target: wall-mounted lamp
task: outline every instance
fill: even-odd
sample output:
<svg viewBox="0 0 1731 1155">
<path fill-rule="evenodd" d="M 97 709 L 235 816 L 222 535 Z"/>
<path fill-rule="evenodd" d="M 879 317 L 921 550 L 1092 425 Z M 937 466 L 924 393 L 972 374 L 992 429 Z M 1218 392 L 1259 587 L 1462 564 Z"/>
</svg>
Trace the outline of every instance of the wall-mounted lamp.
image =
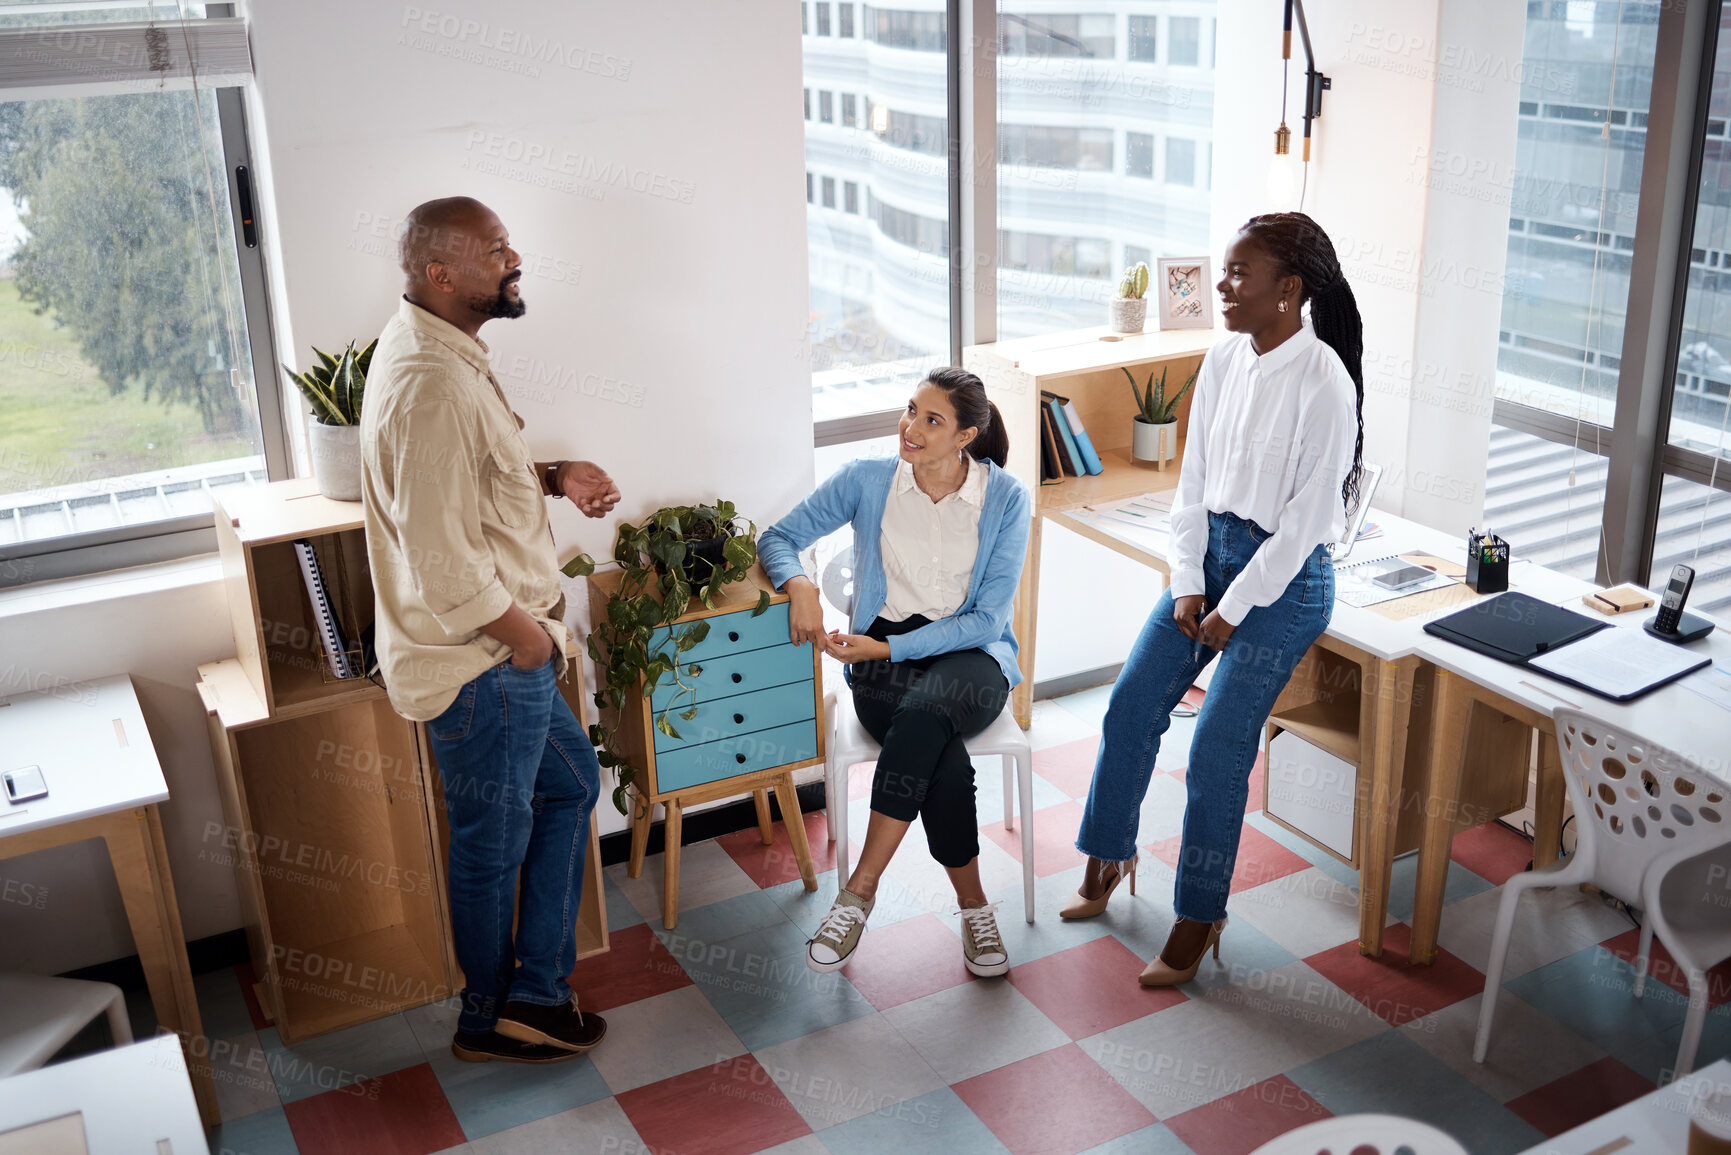
<svg viewBox="0 0 1731 1155">
<path fill-rule="evenodd" d="M 1293 164 L 1290 153 L 1290 131 L 1286 123 L 1286 106 L 1287 78 L 1291 57 L 1294 11 L 1307 62 L 1305 102 L 1303 112 L 1303 145 L 1302 162 L 1307 166 L 1310 160 L 1312 122 L 1321 115 L 1322 93 L 1332 88 L 1331 79 L 1317 70 L 1303 7 L 1302 0 L 1285 0 L 1283 36 L 1283 70 L 1281 123 L 1275 133 L 1275 157 L 1269 167 L 1267 192 L 1271 201 L 1282 204 L 1290 201 L 1294 181 Z"/>
</svg>

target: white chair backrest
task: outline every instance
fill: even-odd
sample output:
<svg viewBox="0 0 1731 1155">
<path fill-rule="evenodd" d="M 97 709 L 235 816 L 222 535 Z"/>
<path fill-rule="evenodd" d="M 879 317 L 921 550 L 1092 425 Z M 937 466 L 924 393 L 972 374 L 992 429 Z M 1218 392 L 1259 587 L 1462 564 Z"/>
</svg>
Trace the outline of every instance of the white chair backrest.
<svg viewBox="0 0 1731 1155">
<path fill-rule="evenodd" d="M 1470 1155 L 1466 1148 L 1440 1129 L 1420 1121 L 1388 1114 L 1357 1114 L 1324 1119 L 1290 1131 L 1257 1148 L 1253 1155 Z"/>
<path fill-rule="evenodd" d="M 1704 851 L 1724 841 L 1731 818 L 1731 790 L 1704 773 L 1695 761 L 1576 709 L 1558 710 L 1555 720 L 1566 785 L 1584 836 L 1592 837 L 1596 876 L 1605 888 L 1628 903 L 1640 903 L 1647 869 L 1659 856 L 1686 855 L 1691 847 Z"/>
<path fill-rule="evenodd" d="M 824 597 L 835 609 L 851 618 L 856 590 L 853 568 L 853 548 L 850 544 L 833 557 L 824 568 L 819 585 Z"/>
</svg>

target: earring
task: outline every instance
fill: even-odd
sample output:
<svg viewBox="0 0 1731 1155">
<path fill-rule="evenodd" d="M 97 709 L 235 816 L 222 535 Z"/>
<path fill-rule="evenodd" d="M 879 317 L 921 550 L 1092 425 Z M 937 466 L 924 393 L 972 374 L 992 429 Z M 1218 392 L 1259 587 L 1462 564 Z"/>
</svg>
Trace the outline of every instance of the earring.
<svg viewBox="0 0 1731 1155">
<path fill-rule="evenodd" d="M 1286 300 L 1280 300 L 1277 305 L 1278 311 L 1284 313 L 1288 311 L 1288 306 Z"/>
</svg>

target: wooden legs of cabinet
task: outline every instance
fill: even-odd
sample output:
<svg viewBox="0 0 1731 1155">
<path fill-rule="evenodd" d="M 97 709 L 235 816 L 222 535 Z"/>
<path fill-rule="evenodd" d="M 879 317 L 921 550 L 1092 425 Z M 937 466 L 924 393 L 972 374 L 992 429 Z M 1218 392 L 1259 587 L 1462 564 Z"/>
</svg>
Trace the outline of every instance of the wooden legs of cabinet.
<svg viewBox="0 0 1731 1155">
<path fill-rule="evenodd" d="M 805 891 L 817 890 L 815 870 L 791 772 L 782 775 L 775 785 L 777 797 L 780 802 L 783 818 L 800 871 Z M 767 817 L 767 798 L 764 794 L 765 799 L 762 814 Z"/>
<path fill-rule="evenodd" d="M 773 844 L 772 816 L 768 788 L 763 786 L 753 792 L 760 838 L 763 845 L 768 846 Z"/>
<path fill-rule="evenodd" d="M 1360 739 L 1362 783 L 1359 794 L 1362 848 L 1360 859 L 1359 944 L 1362 955 L 1378 956 L 1381 951 L 1402 785 L 1402 771 L 1412 704 L 1412 687 L 1419 660 L 1411 657 L 1395 661 L 1365 661 L 1361 667 L 1360 698 Z"/>
<path fill-rule="evenodd" d="M 627 876 L 634 879 L 641 877 L 653 813 L 653 805 L 633 790 L 629 796 L 633 805 L 630 850 L 627 868 Z"/>
<path fill-rule="evenodd" d="M 680 857 L 682 838 L 682 806 L 677 798 L 671 797 L 665 800 L 664 851 L 664 878 L 663 921 L 665 928 L 672 929 L 676 927 L 678 915 L 678 888 Z"/>
<path fill-rule="evenodd" d="M 1030 728 L 1032 713 L 1032 692 L 1034 680 L 1039 574 L 1042 543 L 1042 517 L 1036 512 L 1032 520 L 1026 557 L 1030 560 L 1024 566 L 1012 608 L 1015 634 L 1019 644 L 1018 663 L 1023 679 L 1011 693 L 1011 704 L 1014 718 L 1024 730 Z"/>
<path fill-rule="evenodd" d="M 1439 926 L 1456 817 L 1456 800 L 1460 795 L 1460 780 L 1472 700 L 1460 678 L 1445 669 L 1436 670 L 1431 740 L 1430 775 L 1415 892 L 1415 905 L 1409 958 L 1415 963 L 1431 963 L 1435 959 Z"/>
</svg>

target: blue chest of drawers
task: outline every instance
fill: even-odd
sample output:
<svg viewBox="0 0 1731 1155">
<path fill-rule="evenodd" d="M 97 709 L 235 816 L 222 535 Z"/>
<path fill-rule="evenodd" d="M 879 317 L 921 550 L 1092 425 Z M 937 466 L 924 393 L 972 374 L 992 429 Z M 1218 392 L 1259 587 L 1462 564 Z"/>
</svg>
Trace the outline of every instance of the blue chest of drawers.
<svg viewBox="0 0 1731 1155">
<path fill-rule="evenodd" d="M 701 620 L 709 623 L 706 637 L 684 653 L 677 669 L 643 694 L 629 695 L 618 717 L 606 717 L 621 755 L 641 770 L 634 787 L 641 800 L 633 819 L 630 877 L 640 876 L 655 805 L 664 807 L 667 850 L 663 922 L 669 928 L 676 926 L 678 857 L 683 807 L 736 795 L 753 794 L 764 844 L 774 841 L 768 793 L 773 788 L 786 820 L 785 828 L 808 891 L 817 887 L 793 784 L 792 771 L 824 761 L 820 656 L 813 645 L 790 643 L 788 597 L 771 591 L 771 604 L 757 615 L 760 593 L 771 586 L 757 566 L 748 579 L 718 593 L 713 611 L 695 600 L 687 614 L 651 636 L 651 651 L 673 647 L 673 635 Z M 592 621 L 605 617 L 607 599 L 619 583 L 617 570 L 589 578 Z M 673 735 L 655 725 L 664 712 Z"/>
</svg>

